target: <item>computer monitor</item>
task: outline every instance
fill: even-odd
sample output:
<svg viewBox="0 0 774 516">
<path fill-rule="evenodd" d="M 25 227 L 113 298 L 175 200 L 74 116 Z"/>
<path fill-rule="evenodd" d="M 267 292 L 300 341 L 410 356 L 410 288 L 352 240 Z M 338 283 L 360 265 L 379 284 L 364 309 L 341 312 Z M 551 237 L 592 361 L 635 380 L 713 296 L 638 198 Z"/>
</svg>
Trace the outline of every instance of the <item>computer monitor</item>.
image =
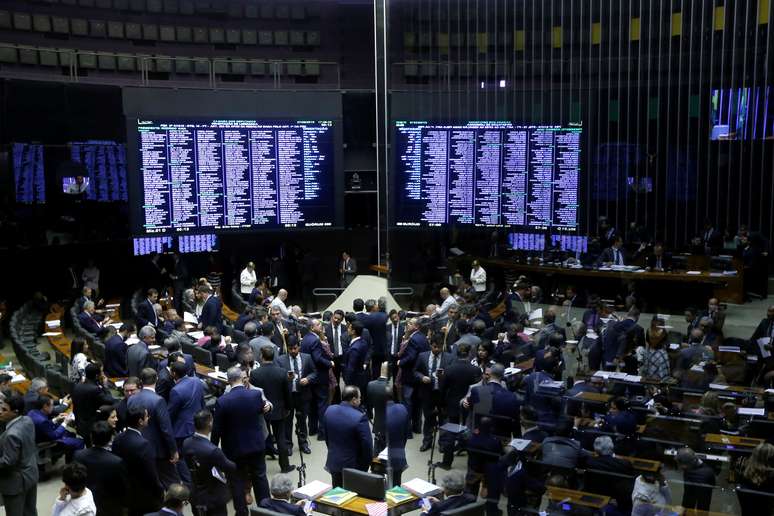
<svg viewBox="0 0 774 516">
<path fill-rule="evenodd" d="M 360 496 L 374 500 L 384 500 L 385 496 L 385 477 L 382 475 L 373 474 L 350 468 L 345 468 L 342 472 L 343 488 L 355 492 Z"/>
<path fill-rule="evenodd" d="M 446 511 L 440 512 L 441 516 L 483 516 L 485 512 L 485 501 L 477 501 L 472 503 L 462 506 L 458 508 Z"/>
</svg>

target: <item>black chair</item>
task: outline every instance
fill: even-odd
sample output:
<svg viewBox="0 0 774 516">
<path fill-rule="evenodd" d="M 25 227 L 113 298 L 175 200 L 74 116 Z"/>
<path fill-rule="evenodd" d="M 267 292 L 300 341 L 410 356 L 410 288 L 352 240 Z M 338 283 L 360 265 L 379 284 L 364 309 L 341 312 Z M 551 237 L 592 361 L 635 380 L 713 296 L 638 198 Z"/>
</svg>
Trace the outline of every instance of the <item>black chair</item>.
<svg viewBox="0 0 774 516">
<path fill-rule="evenodd" d="M 454 509 L 446 511 L 440 512 L 441 516 L 483 516 L 485 513 L 485 506 L 486 502 L 482 500 Z"/>
<path fill-rule="evenodd" d="M 197 346 L 191 349 L 191 354 L 195 362 L 205 366 L 212 367 L 212 357 L 211 352 L 207 350 Z"/>
<path fill-rule="evenodd" d="M 216 360 L 216 364 L 221 371 L 227 371 L 232 365 L 227 356 L 221 353 L 217 353 L 215 356 Z"/>
<path fill-rule="evenodd" d="M 259 507 L 255 508 L 250 507 L 250 516 L 287 516 L 286 514 Z"/>
<path fill-rule="evenodd" d="M 774 494 L 766 492 L 747 489 L 737 485 L 736 492 L 739 501 L 741 512 L 741 516 L 774 516 Z"/>
</svg>

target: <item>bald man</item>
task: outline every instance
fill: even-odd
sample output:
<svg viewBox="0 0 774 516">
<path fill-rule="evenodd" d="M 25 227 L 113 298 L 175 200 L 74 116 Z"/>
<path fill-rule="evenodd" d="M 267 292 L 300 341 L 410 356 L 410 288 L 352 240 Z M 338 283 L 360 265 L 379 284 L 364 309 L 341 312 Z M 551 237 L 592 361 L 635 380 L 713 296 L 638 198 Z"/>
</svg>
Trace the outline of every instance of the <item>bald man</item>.
<svg viewBox="0 0 774 516">
<path fill-rule="evenodd" d="M 446 318 L 449 307 L 455 303 L 454 297 L 451 294 L 448 288 L 444 287 L 440 289 L 440 295 L 442 302 L 440 306 L 436 307 L 434 315 L 435 318 Z"/>
<path fill-rule="evenodd" d="M 289 318 L 291 314 L 285 303 L 288 296 L 288 292 L 284 289 L 280 289 L 275 297 L 270 304 L 270 308 L 278 308 L 283 318 Z"/>
</svg>

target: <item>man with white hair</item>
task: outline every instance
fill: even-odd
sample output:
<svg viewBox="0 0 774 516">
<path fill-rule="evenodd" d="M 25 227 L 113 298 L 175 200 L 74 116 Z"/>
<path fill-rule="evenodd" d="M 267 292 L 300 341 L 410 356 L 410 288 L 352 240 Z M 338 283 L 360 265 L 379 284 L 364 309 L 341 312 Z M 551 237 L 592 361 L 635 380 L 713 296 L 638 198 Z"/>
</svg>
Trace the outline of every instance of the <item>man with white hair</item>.
<svg viewBox="0 0 774 516">
<path fill-rule="evenodd" d="M 290 502 L 291 494 L 294 488 L 294 482 L 287 474 L 278 474 L 271 478 L 270 487 L 270 498 L 262 499 L 258 505 L 263 508 L 279 513 L 300 516 L 306 516 L 303 508 L 304 500 L 301 500 L 295 504 Z"/>
<path fill-rule="evenodd" d="M 448 310 L 451 305 L 455 304 L 455 299 L 451 294 L 448 288 L 444 287 L 440 289 L 440 296 L 442 301 L 441 305 L 436 307 L 433 316 L 440 319 L 446 317 Z"/>
<path fill-rule="evenodd" d="M 130 346 L 127 352 L 127 367 L 129 376 L 139 376 L 140 372 L 145 368 L 150 368 L 157 369 L 157 364 L 148 347 L 155 344 L 156 330 L 150 325 L 146 325 L 139 330 L 138 334 L 139 342 Z"/>
<path fill-rule="evenodd" d="M 270 304 L 270 309 L 278 308 L 283 318 L 290 318 L 290 312 L 285 303 L 288 296 L 288 293 L 286 289 L 280 289 L 275 297 Z"/>
<path fill-rule="evenodd" d="M 100 337 L 106 333 L 108 325 L 112 322 L 109 317 L 100 322 L 95 317 L 95 312 L 96 310 L 94 301 L 86 301 L 83 306 L 83 310 L 77 317 L 80 324 L 83 329 L 90 333 Z"/>
<path fill-rule="evenodd" d="M 441 480 L 441 484 L 444 494 L 444 499 L 441 501 L 434 497 L 427 497 L 431 503 L 429 510 L 421 512 L 421 516 L 435 516 L 439 515 L 443 512 L 462 507 L 475 502 L 477 498 L 473 495 L 468 493 L 464 493 L 465 481 L 465 472 L 458 470 L 451 470 L 444 475 Z"/>
</svg>

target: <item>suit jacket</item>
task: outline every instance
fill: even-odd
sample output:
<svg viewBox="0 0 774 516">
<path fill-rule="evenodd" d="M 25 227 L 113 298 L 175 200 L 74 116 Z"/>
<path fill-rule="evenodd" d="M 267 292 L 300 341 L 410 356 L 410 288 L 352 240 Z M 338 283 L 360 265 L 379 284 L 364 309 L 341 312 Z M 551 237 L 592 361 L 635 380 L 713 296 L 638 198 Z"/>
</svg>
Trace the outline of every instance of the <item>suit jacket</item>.
<svg viewBox="0 0 774 516">
<path fill-rule="evenodd" d="M 479 381 L 481 377 L 481 371 L 467 360 L 458 358 L 446 369 L 441 384 L 442 394 L 446 407 L 446 412 L 450 419 L 458 417 L 460 412 L 459 404 L 461 399 L 466 396 L 469 387 Z"/>
<path fill-rule="evenodd" d="M 628 333 L 636 327 L 637 323 L 631 319 L 627 318 L 622 321 L 614 323 L 605 333 L 602 346 L 603 354 L 603 360 L 606 362 L 611 362 L 617 357 L 622 357 L 625 349 Z"/>
<path fill-rule="evenodd" d="M 284 419 L 292 404 L 291 393 L 291 384 L 288 378 L 286 370 L 278 365 L 273 363 L 269 363 L 253 370 L 250 375 L 250 383 L 255 386 L 263 389 L 263 393 L 273 406 L 271 413 L 267 417 L 268 420 L 275 421 Z"/>
<path fill-rule="evenodd" d="M 223 333 L 222 314 L 222 304 L 218 297 L 214 296 L 210 296 L 204 304 L 200 315 L 199 320 L 203 328 L 211 326 L 217 328 L 219 332 Z"/>
<path fill-rule="evenodd" d="M 196 413 L 205 408 L 204 395 L 204 388 L 202 382 L 196 378 L 186 376 L 176 383 L 171 390 L 169 398 L 168 411 L 176 440 L 192 436 L 195 431 L 193 419 Z"/>
<path fill-rule="evenodd" d="M 761 338 L 766 337 L 771 337 L 774 332 L 774 321 L 767 318 L 763 318 L 758 325 L 755 330 L 750 340 L 752 345 L 753 349 L 759 350 L 759 348 L 756 341 Z"/>
<path fill-rule="evenodd" d="M 211 441 L 216 445 L 222 441 L 221 447 L 228 458 L 234 460 L 243 456 L 262 452 L 265 448 L 265 435 L 263 435 L 263 426 L 260 420 L 263 416 L 264 398 L 260 391 L 246 388 L 242 386 L 236 386 L 217 400 Z"/>
<path fill-rule="evenodd" d="M 471 333 L 467 333 L 462 335 L 452 344 L 451 348 L 451 352 L 453 356 L 457 357 L 457 350 L 460 344 L 465 344 L 469 345 L 470 349 L 468 356 L 469 360 L 478 355 L 477 354 L 477 348 L 481 343 L 481 339 L 475 335 Z"/>
<path fill-rule="evenodd" d="M 661 258 L 661 269 L 666 270 L 671 270 L 672 266 L 672 259 L 671 254 L 664 253 Z M 657 257 L 653 254 L 649 254 L 646 259 L 646 267 L 653 269 L 657 268 Z"/>
<path fill-rule="evenodd" d="M 275 325 L 275 330 L 270 340 L 280 349 L 283 353 L 287 351 L 286 346 L 286 342 L 287 336 L 283 340 L 283 336 L 280 331 L 279 326 L 276 322 L 272 321 Z M 292 321 L 282 319 L 282 326 L 288 330 L 288 335 L 294 335 L 296 324 Z"/>
<path fill-rule="evenodd" d="M 86 379 L 85 381 L 74 386 L 72 394 L 73 410 L 75 418 L 75 426 L 80 436 L 85 437 L 90 435 L 92 425 L 95 419 L 97 410 L 103 405 L 111 405 L 115 404 L 116 400 L 104 387 Z"/>
<path fill-rule="evenodd" d="M 419 354 L 418 358 L 415 365 L 414 374 L 415 383 L 418 385 L 422 396 L 425 394 L 429 395 L 434 388 L 433 382 L 426 384 L 422 383 L 422 378 L 426 376 L 430 377 L 429 362 L 432 351 L 426 351 Z M 436 373 L 439 368 L 445 370 L 454 362 L 453 357 L 450 353 L 440 352 L 437 358 Z M 440 389 L 442 376 L 438 376 L 435 388 Z"/>
<path fill-rule="evenodd" d="M 137 328 L 139 329 L 149 324 L 157 328 L 159 322 L 153 304 L 150 300 L 146 298 L 138 304 L 136 318 Z"/>
<path fill-rule="evenodd" d="M 75 460 L 87 467 L 87 486 L 92 492 L 97 510 L 97 516 L 110 516 L 120 514 L 127 503 L 127 485 L 129 481 L 127 469 L 125 463 L 118 455 L 99 447 L 77 450 L 74 455 Z"/>
<path fill-rule="evenodd" d="M 157 369 L 157 362 L 149 351 L 146 343 L 142 341 L 130 345 L 127 354 L 127 367 L 129 376 L 138 376 L 142 370 L 147 367 Z"/>
<path fill-rule="evenodd" d="M 604 249 L 597 260 L 597 264 L 608 263 L 615 263 L 615 255 L 612 246 Z M 622 265 L 629 265 L 628 257 L 623 248 L 618 249 L 622 261 Z"/>
<path fill-rule="evenodd" d="M 259 502 L 258 506 L 275 512 L 297 516 L 305 516 L 303 506 L 296 505 L 284 500 L 280 500 L 271 498 L 265 498 Z"/>
<path fill-rule="evenodd" d="M 332 363 L 323 349 L 319 339 L 314 333 L 310 332 L 301 340 L 301 352 L 310 355 L 315 366 L 317 372 L 316 385 L 328 385 L 328 373 Z"/>
<path fill-rule="evenodd" d="M 224 455 L 223 451 L 209 440 L 200 435 L 194 434 L 184 441 L 182 447 L 182 455 L 191 472 L 193 483 L 191 506 L 204 506 L 212 508 L 225 506 L 231 498 L 230 487 L 214 477 L 211 472 L 213 467 L 223 474 L 232 475 L 236 470 L 236 465 Z"/>
<path fill-rule="evenodd" d="M 8 423 L 5 430 L 0 437 L 0 494 L 7 495 L 17 495 L 35 487 L 38 482 L 37 449 L 35 441 L 35 429 L 32 420 L 26 416 L 20 416 Z"/>
<path fill-rule="evenodd" d="M 387 379 L 381 377 L 371 381 L 367 385 L 367 397 L 369 405 L 373 411 L 373 433 L 384 435 L 385 431 L 386 409 L 387 404 L 386 391 L 388 386 Z"/>
<path fill-rule="evenodd" d="M 101 336 L 106 332 L 106 328 L 102 327 L 89 313 L 84 311 L 78 314 L 78 321 L 83 329 L 92 334 L 96 336 Z"/>
<path fill-rule="evenodd" d="M 28 390 L 23 397 L 25 404 L 24 409 L 25 415 L 31 410 L 35 409 L 35 405 L 40 396 L 35 391 Z M 54 399 L 54 408 L 51 417 L 59 415 L 67 410 L 66 406 L 61 404 L 58 400 Z"/>
<path fill-rule="evenodd" d="M 485 385 L 471 391 L 471 404 L 475 403 L 478 395 L 484 390 L 490 391 L 491 406 L 489 414 L 494 417 L 493 426 L 494 435 L 510 437 L 512 434 L 517 436 L 521 434 L 520 427 L 520 404 L 516 395 L 499 384 L 490 382 Z"/>
<path fill-rule="evenodd" d="M 326 429 L 325 435 L 328 451 L 325 469 L 331 473 L 339 473 L 345 468 L 355 468 L 366 472 L 373 457 L 373 440 L 366 415 L 362 412 L 348 403 L 342 402 L 341 404 L 329 406 L 322 419 Z"/>
<path fill-rule="evenodd" d="M 301 367 L 296 383 L 297 392 L 300 393 L 301 397 L 306 400 L 312 398 L 311 385 L 315 384 L 317 377 L 317 373 L 310 355 L 303 353 L 299 353 L 301 360 Z M 277 360 L 276 364 L 286 372 L 294 370 L 290 362 L 291 358 L 289 354 L 283 354 Z M 306 377 L 309 382 L 306 386 L 302 386 L 298 381 Z M 292 391 L 292 381 L 291 383 L 291 393 Z"/>
<path fill-rule="evenodd" d="M 105 341 L 105 352 L 104 371 L 107 376 L 112 377 L 129 377 L 127 363 L 127 359 L 128 347 L 121 335 L 114 335 Z"/>
<path fill-rule="evenodd" d="M 438 516 L 443 512 L 462 507 L 476 502 L 476 498 L 474 495 L 467 493 L 462 493 L 464 494 L 450 496 L 436 503 L 433 503 L 425 516 Z"/>
<path fill-rule="evenodd" d="M 169 401 L 170 392 L 175 384 L 170 371 L 166 364 L 159 366 L 158 373 L 158 378 L 155 389 L 155 392 L 167 402 Z"/>
<path fill-rule="evenodd" d="M 362 389 L 365 388 L 368 376 L 364 368 L 368 354 L 368 349 L 367 344 L 363 338 L 357 338 L 351 343 L 347 354 L 346 365 L 343 372 L 345 384 L 356 385 Z"/>
<path fill-rule="evenodd" d="M 412 434 L 408 412 L 405 406 L 399 403 L 387 402 L 386 413 L 388 444 L 388 457 L 391 465 L 394 470 L 399 471 L 405 470 L 408 466 L 405 449 L 407 440 Z"/>
<path fill-rule="evenodd" d="M 394 343 L 392 333 L 394 325 L 391 321 L 386 326 L 385 338 L 386 344 L 386 348 L 389 355 L 393 355 L 397 353 L 400 349 L 400 345 L 404 335 L 405 329 L 405 324 L 401 322 L 397 325 L 397 330 L 395 339 Z"/>
<path fill-rule="evenodd" d="M 147 512 L 158 510 L 162 504 L 164 490 L 159 479 L 154 454 L 151 443 L 137 430 L 129 428 L 115 438 L 112 445 L 112 452 L 123 460 L 128 474 L 128 505 L 133 508 L 143 510 Z"/>
<path fill-rule="evenodd" d="M 555 466 L 566 468 L 573 468 L 577 466 L 582 458 L 588 458 L 591 454 L 582 448 L 579 442 L 570 438 L 556 436 L 552 436 L 545 439 L 542 444 L 542 462 Z"/>
<path fill-rule="evenodd" d="M 143 435 L 149 442 L 155 459 L 169 459 L 177 451 L 177 447 L 166 403 L 161 396 L 149 389 L 144 388 L 129 398 L 128 405 L 130 409 L 136 406 L 145 408 L 148 412 L 150 419 L 148 424 L 143 430 Z"/>
<path fill-rule="evenodd" d="M 415 331 L 411 336 L 403 353 L 399 360 L 399 367 L 402 371 L 402 383 L 405 385 L 414 385 L 416 382 L 413 372 L 420 353 L 430 350 L 427 339 L 421 332 Z"/>
<path fill-rule="evenodd" d="M 372 343 L 371 354 L 376 357 L 381 362 L 384 357 L 388 355 L 388 344 L 387 335 L 385 331 L 386 325 L 389 320 L 388 315 L 383 312 L 378 311 L 366 313 L 362 320 L 363 324 L 370 334 Z"/>
<path fill-rule="evenodd" d="M 347 331 L 346 325 L 343 321 L 339 326 L 338 330 L 340 334 L 339 337 L 341 348 L 337 356 L 344 356 L 349 348 L 351 339 Z M 334 348 L 333 327 L 331 323 L 327 323 L 324 327 L 326 337 L 332 352 L 336 353 L 336 349 Z"/>
<path fill-rule="evenodd" d="M 33 422 L 35 429 L 35 437 L 36 443 L 55 442 L 68 435 L 66 428 L 63 425 L 54 423 L 49 417 L 40 410 L 34 409 L 27 414 Z"/>
</svg>

